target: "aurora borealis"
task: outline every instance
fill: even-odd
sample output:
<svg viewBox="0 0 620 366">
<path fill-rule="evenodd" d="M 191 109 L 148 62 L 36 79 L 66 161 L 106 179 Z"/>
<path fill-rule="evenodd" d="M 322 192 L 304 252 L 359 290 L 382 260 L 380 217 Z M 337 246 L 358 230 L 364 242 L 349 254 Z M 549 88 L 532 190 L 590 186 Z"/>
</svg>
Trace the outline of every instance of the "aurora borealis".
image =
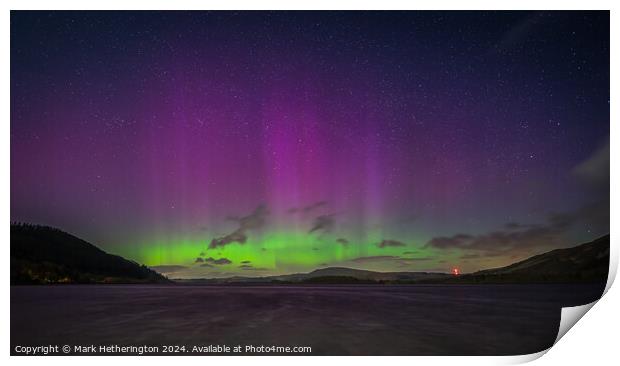
<svg viewBox="0 0 620 366">
<path fill-rule="evenodd" d="M 387 271 L 451 271 L 455 266 L 466 272 L 503 265 L 550 249 L 575 245 L 609 232 L 609 12 L 11 12 L 11 220 L 56 226 L 108 251 L 159 269 L 170 277 L 253 276 L 308 271 L 327 265 Z"/>
</svg>

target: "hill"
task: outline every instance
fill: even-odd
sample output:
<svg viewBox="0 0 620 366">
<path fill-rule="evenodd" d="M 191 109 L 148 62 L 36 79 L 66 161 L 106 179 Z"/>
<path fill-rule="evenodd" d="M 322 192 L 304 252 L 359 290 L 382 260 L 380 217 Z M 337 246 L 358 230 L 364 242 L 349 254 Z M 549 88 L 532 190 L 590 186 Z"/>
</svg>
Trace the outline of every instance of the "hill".
<svg viewBox="0 0 620 366">
<path fill-rule="evenodd" d="M 317 282 L 316 278 L 323 278 L 326 283 L 328 278 L 335 282 L 339 278 L 348 279 L 353 278 L 360 281 L 381 282 L 412 280 L 422 280 L 441 279 L 449 276 L 448 274 L 442 273 L 418 272 L 379 272 L 367 270 L 354 269 L 342 267 L 328 267 L 326 268 L 318 269 L 308 273 L 302 274 L 296 274 L 270 277 L 270 279 L 280 281 L 303 282 Z"/>
<path fill-rule="evenodd" d="M 574 247 L 554 250 L 538 255 L 529 258 L 504 267 L 480 271 L 449 279 L 452 282 L 463 282 L 500 283 L 563 282 L 605 282 L 608 277 L 610 252 L 610 236 L 606 235 L 591 242 L 585 243 Z"/>
<path fill-rule="evenodd" d="M 390 283 L 402 281 L 440 280 L 452 276 L 446 273 L 418 272 L 379 272 L 341 267 L 328 267 L 326 268 L 318 269 L 308 273 L 299 273 L 284 275 L 257 277 L 245 277 L 237 276 L 225 278 L 174 280 L 177 282 L 188 284 L 198 284 L 202 283 L 215 284 L 278 284 L 301 283 L 345 284 L 362 283 Z"/>
<path fill-rule="evenodd" d="M 10 263 L 11 267 L 10 276 L 11 284 L 91 283 L 160 283 L 169 282 L 165 277 L 151 270 L 145 266 L 118 256 L 109 254 L 89 243 L 72 235 L 51 227 L 23 224 L 12 224 L 10 232 Z"/>
</svg>

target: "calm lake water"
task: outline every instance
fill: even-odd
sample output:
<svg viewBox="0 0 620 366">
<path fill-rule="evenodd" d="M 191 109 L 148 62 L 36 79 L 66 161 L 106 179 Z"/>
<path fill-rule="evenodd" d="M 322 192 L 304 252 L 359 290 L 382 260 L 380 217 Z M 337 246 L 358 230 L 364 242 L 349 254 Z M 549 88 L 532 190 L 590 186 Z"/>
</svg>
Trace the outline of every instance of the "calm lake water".
<svg viewBox="0 0 620 366">
<path fill-rule="evenodd" d="M 537 352 L 552 346 L 557 334 L 561 307 L 580 305 L 596 300 L 605 288 L 601 285 L 484 285 L 336 286 L 243 286 L 117 285 L 11 286 L 11 353 L 15 355 L 15 347 L 19 345 L 185 345 L 189 349 L 193 346 L 223 345 L 312 346 L 311 355 L 511 355 Z"/>
</svg>

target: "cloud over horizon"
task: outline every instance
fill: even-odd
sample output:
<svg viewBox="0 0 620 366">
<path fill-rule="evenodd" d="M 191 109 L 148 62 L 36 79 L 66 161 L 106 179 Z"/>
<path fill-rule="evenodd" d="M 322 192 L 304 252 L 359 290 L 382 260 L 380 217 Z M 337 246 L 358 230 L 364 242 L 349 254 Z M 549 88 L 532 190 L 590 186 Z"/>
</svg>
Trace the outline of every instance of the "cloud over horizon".
<svg viewBox="0 0 620 366">
<path fill-rule="evenodd" d="M 232 243 L 245 244 L 248 238 L 247 233 L 248 230 L 261 229 L 265 224 L 266 216 L 268 215 L 268 211 L 265 205 L 259 205 L 251 214 L 241 217 L 229 217 L 228 220 L 238 222 L 239 226 L 236 230 L 229 234 L 221 237 L 212 239 L 209 245 L 209 249 L 213 249 L 218 247 L 222 247 Z"/>
<path fill-rule="evenodd" d="M 205 264 L 222 265 L 230 264 L 233 262 L 227 258 L 221 257 L 223 258 L 216 259 L 212 257 L 210 257 L 204 259 Z"/>
<path fill-rule="evenodd" d="M 376 245 L 380 248 L 393 247 L 401 247 L 406 246 L 406 244 L 400 241 L 394 240 L 389 240 L 385 239 Z"/>
<path fill-rule="evenodd" d="M 337 243 L 342 245 L 345 246 L 349 244 L 349 240 L 345 238 L 338 238 L 336 241 Z"/>
<path fill-rule="evenodd" d="M 475 235 L 460 233 L 450 236 L 440 236 L 432 238 L 425 244 L 424 248 L 432 248 L 443 250 L 458 249 L 473 252 L 477 252 L 480 257 L 491 257 L 512 254 L 526 254 L 535 249 L 548 249 L 562 246 L 566 244 L 563 240 L 563 235 L 578 221 L 582 219 L 581 214 L 584 212 L 578 211 L 571 214 L 549 214 L 545 224 L 529 224 L 507 223 L 502 229 L 481 234 Z M 467 259 L 477 258 L 469 253 Z"/>
<path fill-rule="evenodd" d="M 335 222 L 334 217 L 333 219 L 333 214 L 329 215 L 321 215 L 317 217 L 314 221 L 312 228 L 309 231 L 309 233 L 312 233 L 316 231 L 329 232 L 333 229 Z"/>
</svg>

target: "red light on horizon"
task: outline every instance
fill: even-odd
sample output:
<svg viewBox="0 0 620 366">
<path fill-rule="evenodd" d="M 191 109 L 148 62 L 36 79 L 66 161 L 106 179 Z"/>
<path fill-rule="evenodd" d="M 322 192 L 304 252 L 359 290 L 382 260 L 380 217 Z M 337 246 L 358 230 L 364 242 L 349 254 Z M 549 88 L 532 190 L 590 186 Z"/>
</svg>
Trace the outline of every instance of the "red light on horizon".
<svg viewBox="0 0 620 366">
<path fill-rule="evenodd" d="M 460 275 L 460 270 L 457 268 L 453 268 L 452 273 L 454 273 L 452 274 L 456 276 Z"/>
</svg>

